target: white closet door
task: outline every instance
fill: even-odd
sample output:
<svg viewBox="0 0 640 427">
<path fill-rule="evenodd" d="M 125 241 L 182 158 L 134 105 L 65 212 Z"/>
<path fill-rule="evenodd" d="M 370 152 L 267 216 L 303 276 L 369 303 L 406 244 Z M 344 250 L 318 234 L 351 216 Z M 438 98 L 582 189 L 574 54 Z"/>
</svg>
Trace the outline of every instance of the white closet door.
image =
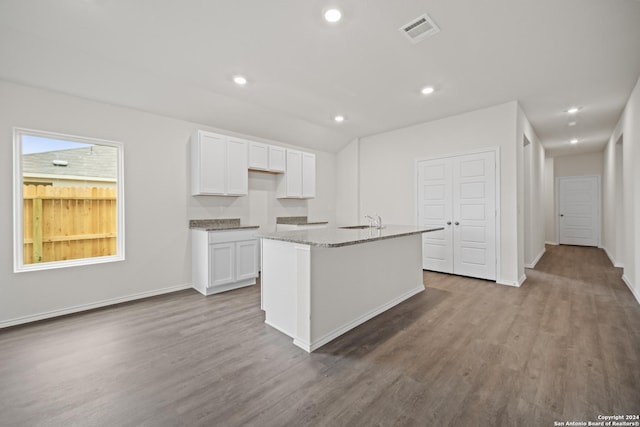
<svg viewBox="0 0 640 427">
<path fill-rule="evenodd" d="M 423 248 L 423 269 L 451 273 L 453 272 L 453 242 L 451 230 L 452 212 L 452 163 L 450 158 L 419 162 L 418 167 L 418 183 L 419 225 L 429 227 L 446 227 L 443 231 L 430 232 L 422 234 Z"/>
<path fill-rule="evenodd" d="M 488 152 L 455 157 L 453 161 L 453 219 L 454 273 L 462 275 L 492 280 L 496 280 L 496 247 L 495 238 L 496 228 L 495 157 L 494 152 Z"/>
<path fill-rule="evenodd" d="M 564 177 L 558 178 L 559 239 L 560 244 L 592 246 L 598 246 L 600 221 L 599 214 L 599 180 L 597 176 L 585 176 L 583 177 Z"/>
<path fill-rule="evenodd" d="M 430 227 L 445 227 L 442 231 L 423 233 L 423 269 L 494 280 L 496 279 L 496 170 L 495 151 L 474 154 L 447 157 L 418 162 L 417 166 L 418 191 L 417 200 L 419 225 Z"/>
</svg>

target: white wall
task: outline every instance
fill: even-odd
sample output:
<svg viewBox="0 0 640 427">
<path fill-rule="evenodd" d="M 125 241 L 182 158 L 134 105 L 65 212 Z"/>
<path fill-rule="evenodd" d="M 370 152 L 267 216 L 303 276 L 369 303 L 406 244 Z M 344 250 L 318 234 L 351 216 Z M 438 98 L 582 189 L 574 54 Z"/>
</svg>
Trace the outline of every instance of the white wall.
<svg viewBox="0 0 640 427">
<path fill-rule="evenodd" d="M 545 243 L 558 245 L 556 234 L 555 194 L 554 157 L 544 158 L 544 175 L 543 204 L 545 223 Z"/>
<path fill-rule="evenodd" d="M 363 218 L 360 217 L 359 208 L 359 139 L 354 139 L 337 154 L 336 167 L 336 225 L 350 225 L 363 224 Z"/>
<path fill-rule="evenodd" d="M 560 156 L 555 157 L 554 166 L 554 171 L 555 177 L 578 176 L 593 175 L 602 176 L 603 172 L 603 163 L 604 159 L 603 152 L 592 152 L 588 153 Z"/>
<path fill-rule="evenodd" d="M 603 194 L 604 205 L 603 214 L 603 219 L 605 226 L 603 230 L 603 246 L 614 262 L 624 266 L 623 278 L 640 303 L 640 225 L 637 221 L 640 217 L 640 153 L 640 78 L 631 94 L 620 120 L 604 151 Z M 622 177 L 622 205 L 623 213 L 622 217 L 623 225 L 621 229 L 616 229 L 615 225 L 619 225 L 620 218 L 616 201 L 616 192 L 618 188 L 617 178 Z M 620 164 L 616 160 L 616 145 L 622 136 L 622 174 L 619 173 Z"/>
<path fill-rule="evenodd" d="M 0 81 L 0 136 L 1 142 L 0 169 L 3 176 L 0 187 L 0 225 L 5 232 L 0 251 L 0 326 L 36 318 L 40 315 L 59 313 L 137 296 L 151 295 L 188 286 L 191 281 L 191 251 L 188 220 L 196 218 L 239 217 L 243 222 L 274 229 L 276 216 L 307 215 L 313 219 L 334 222 L 335 198 L 335 154 L 317 152 L 317 198 L 311 201 L 295 200 L 279 200 L 275 198 L 276 176 L 251 172 L 249 181 L 250 193 L 245 197 L 191 196 L 189 186 L 189 156 L 188 143 L 191 132 L 197 128 L 221 131 L 191 123 L 129 109 Z M 12 160 L 13 156 L 12 127 L 19 127 L 120 141 L 124 144 L 125 185 L 126 261 L 120 262 L 17 274 L 13 273 L 12 210 Z M 286 146 L 277 142 L 253 139 Z"/>
<path fill-rule="evenodd" d="M 522 187 L 519 191 L 523 198 L 522 207 L 523 227 L 519 238 L 523 242 L 518 246 L 523 248 L 522 257 L 518 264 L 520 277 L 524 274 L 524 267 L 533 268 L 545 252 L 545 212 L 543 203 L 545 183 L 545 151 L 539 139 L 523 112 L 519 107 L 518 122 L 519 135 L 521 139 L 519 143 L 523 150 L 522 161 Z"/>
<path fill-rule="evenodd" d="M 360 204 L 359 213 L 363 215 L 376 213 L 382 216 L 383 222 L 390 224 L 416 224 L 416 200 L 415 163 L 417 159 L 426 159 L 434 157 L 496 147 L 500 148 L 500 188 L 501 198 L 500 249 L 501 266 L 498 272 L 498 281 L 510 284 L 517 284 L 519 279 L 518 270 L 516 155 L 516 124 L 518 107 L 516 101 L 431 122 L 416 125 L 360 139 Z"/>
</svg>

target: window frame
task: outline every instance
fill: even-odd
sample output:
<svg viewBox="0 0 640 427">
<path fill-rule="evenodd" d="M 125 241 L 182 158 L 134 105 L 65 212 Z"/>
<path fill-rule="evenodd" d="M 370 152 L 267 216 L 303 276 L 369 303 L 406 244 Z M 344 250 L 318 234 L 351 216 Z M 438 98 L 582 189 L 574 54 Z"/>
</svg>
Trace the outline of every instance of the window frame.
<svg viewBox="0 0 640 427">
<path fill-rule="evenodd" d="M 13 207 L 14 273 L 45 270 L 121 261 L 125 261 L 125 236 L 124 177 L 124 146 L 122 142 L 38 130 L 14 127 L 13 132 L 14 145 L 13 174 Z M 22 139 L 24 135 L 56 139 L 88 144 L 108 146 L 116 149 L 117 170 L 116 177 L 116 254 L 113 255 L 26 264 L 24 262 L 24 241 L 23 192 Z"/>
</svg>

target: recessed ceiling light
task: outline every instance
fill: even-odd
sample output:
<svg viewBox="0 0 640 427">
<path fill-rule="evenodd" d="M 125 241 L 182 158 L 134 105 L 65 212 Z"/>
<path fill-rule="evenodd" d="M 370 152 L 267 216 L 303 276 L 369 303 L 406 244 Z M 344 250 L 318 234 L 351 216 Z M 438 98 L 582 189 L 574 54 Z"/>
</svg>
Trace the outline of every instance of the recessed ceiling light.
<svg viewBox="0 0 640 427">
<path fill-rule="evenodd" d="M 571 127 L 576 126 L 577 122 L 576 121 L 572 121 L 568 123 L 569 124 L 567 125 Z"/>
<path fill-rule="evenodd" d="M 572 114 L 576 114 L 579 110 L 579 108 L 577 107 L 572 107 L 567 110 L 567 113 Z"/>
<path fill-rule="evenodd" d="M 324 18 L 327 22 L 332 23 L 336 23 L 341 20 L 342 16 L 342 12 L 338 9 L 334 8 L 333 8 L 326 10 L 324 13 Z"/>
<path fill-rule="evenodd" d="M 234 84 L 235 83 L 240 86 L 247 84 L 247 80 L 244 76 L 238 75 L 237 75 L 233 77 Z"/>
<path fill-rule="evenodd" d="M 428 86 L 421 89 L 421 93 L 424 95 L 432 94 L 435 90 L 434 87 Z"/>
<path fill-rule="evenodd" d="M 345 117 L 341 115 L 335 115 L 337 116 L 333 116 L 335 117 L 333 118 L 335 122 L 340 123 L 344 121 L 345 119 Z"/>
<path fill-rule="evenodd" d="M 577 144 L 579 142 L 578 139 L 574 138 L 575 139 L 571 139 L 570 142 L 572 144 Z"/>
</svg>

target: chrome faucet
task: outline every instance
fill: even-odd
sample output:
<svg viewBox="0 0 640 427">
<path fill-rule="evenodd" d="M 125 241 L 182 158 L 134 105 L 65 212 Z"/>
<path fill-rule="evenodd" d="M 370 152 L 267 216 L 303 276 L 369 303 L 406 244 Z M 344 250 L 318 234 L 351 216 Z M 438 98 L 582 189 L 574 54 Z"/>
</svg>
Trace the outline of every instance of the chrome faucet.
<svg viewBox="0 0 640 427">
<path fill-rule="evenodd" d="M 369 221 L 369 226 L 372 228 L 382 229 L 382 221 L 380 216 L 379 215 L 373 216 L 366 215 L 365 217 L 370 220 Z"/>
</svg>

